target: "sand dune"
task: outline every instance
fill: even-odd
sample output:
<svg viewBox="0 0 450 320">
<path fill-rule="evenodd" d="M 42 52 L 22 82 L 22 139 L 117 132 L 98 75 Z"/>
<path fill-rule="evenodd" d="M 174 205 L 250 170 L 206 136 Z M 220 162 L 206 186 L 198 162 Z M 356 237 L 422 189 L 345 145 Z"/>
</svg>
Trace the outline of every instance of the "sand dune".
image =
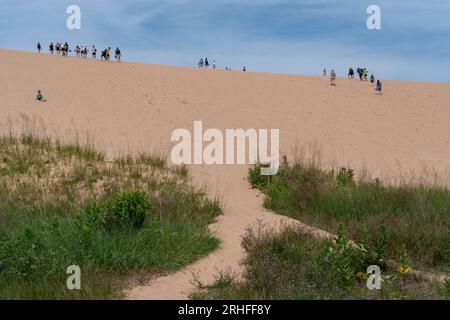
<svg viewBox="0 0 450 320">
<path fill-rule="evenodd" d="M 43 119 L 49 134 L 86 138 L 87 132 L 96 144 L 110 154 L 129 152 L 153 151 L 168 155 L 171 149 L 170 134 L 174 129 L 185 128 L 192 130 L 194 120 L 202 120 L 205 128 L 257 128 L 280 129 L 280 150 L 291 157 L 294 147 L 316 143 L 326 158 L 357 167 L 366 167 L 376 174 L 382 173 L 394 175 L 400 170 L 420 170 L 424 167 L 434 168 L 444 180 L 450 175 L 450 84 L 384 81 L 384 96 L 376 96 L 369 83 L 339 78 L 336 87 L 329 87 L 328 78 L 213 70 L 130 63 L 103 63 L 96 61 L 0 50 L 0 99 L 0 120 L 5 130 L 7 119 Z M 239 271 L 239 262 L 243 255 L 240 245 L 240 238 L 248 225 L 253 224 L 259 219 L 272 225 L 287 220 L 263 210 L 261 197 L 254 190 L 250 190 L 245 179 L 247 166 L 213 166 L 200 165 L 189 167 L 194 181 L 199 184 L 206 184 L 210 193 L 218 196 L 225 203 L 225 213 L 212 227 L 223 241 L 220 249 L 186 269 L 126 292 L 129 298 L 157 299 L 185 298 L 193 287 L 190 283 L 192 272 L 200 271 L 200 280 L 210 282 L 217 268 L 230 268 Z M 39 103 L 34 100 L 37 89 L 42 89 L 47 102 Z"/>
</svg>

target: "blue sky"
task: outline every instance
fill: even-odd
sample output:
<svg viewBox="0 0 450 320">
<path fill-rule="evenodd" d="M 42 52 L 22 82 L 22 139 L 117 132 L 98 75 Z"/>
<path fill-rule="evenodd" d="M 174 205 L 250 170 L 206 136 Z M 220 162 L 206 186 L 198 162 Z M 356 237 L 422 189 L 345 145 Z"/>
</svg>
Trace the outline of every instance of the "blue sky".
<svg viewBox="0 0 450 320">
<path fill-rule="evenodd" d="M 67 41 L 72 44 L 121 47 L 125 60 L 174 65 L 194 66 L 201 56 L 215 59 L 219 67 L 228 66 L 239 70 L 244 64 L 250 71 L 260 71 L 315 75 L 320 74 L 323 67 L 335 68 L 339 75 L 345 75 L 349 66 L 366 66 L 378 77 L 385 79 L 450 82 L 450 1 L 443 0 L 278 0 L 70 0 L 2 0 L 0 15 L 0 47 L 32 51 L 39 40 L 46 50 L 49 43 Z M 82 30 L 68 30 L 66 26 L 66 8 L 73 3 L 81 8 Z M 382 30 L 368 30 L 366 26 L 367 7 L 373 4 L 381 7 Z"/>
</svg>

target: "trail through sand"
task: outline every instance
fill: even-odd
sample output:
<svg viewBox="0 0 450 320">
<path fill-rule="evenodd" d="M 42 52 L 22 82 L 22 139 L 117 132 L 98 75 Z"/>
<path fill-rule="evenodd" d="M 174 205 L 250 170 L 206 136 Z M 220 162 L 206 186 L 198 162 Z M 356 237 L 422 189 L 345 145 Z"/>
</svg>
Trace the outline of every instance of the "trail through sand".
<svg viewBox="0 0 450 320">
<path fill-rule="evenodd" d="M 262 197 L 257 191 L 250 189 L 245 177 L 247 172 L 243 166 L 227 166 L 223 168 L 213 167 L 199 169 L 193 168 L 192 173 L 196 181 L 204 179 L 201 183 L 206 185 L 217 194 L 221 196 L 221 200 L 225 206 L 224 213 L 210 228 L 220 239 L 222 243 L 219 249 L 189 266 L 175 273 L 160 277 L 145 285 L 138 286 L 126 292 L 128 299 L 186 299 L 195 288 L 193 281 L 193 274 L 204 284 L 212 283 L 219 270 L 228 271 L 235 273 L 241 273 L 240 263 L 244 257 L 244 252 L 241 245 L 241 239 L 249 226 L 254 226 L 259 222 L 274 227 L 294 223 L 310 230 L 315 230 L 323 236 L 330 236 L 327 232 L 314 229 L 289 218 L 272 213 L 263 209 L 262 202 Z M 218 181 L 205 181 L 212 178 Z"/>
<path fill-rule="evenodd" d="M 192 132 L 194 120 L 203 120 L 204 129 L 215 128 L 220 129 L 255 128 L 280 129 L 280 150 L 291 158 L 294 146 L 316 143 L 327 158 L 355 168 L 365 167 L 378 177 L 382 172 L 388 177 L 420 172 L 423 167 L 435 169 L 437 175 L 449 185 L 450 167 L 450 84 L 384 81 L 384 96 L 375 96 L 370 83 L 338 78 L 336 87 L 330 87 L 329 80 L 318 77 L 212 70 L 131 63 L 110 63 L 66 57 L 33 54 L 0 49 L 0 100 L 0 123 L 4 130 L 17 130 L 39 127 L 48 134 L 63 140 L 77 138 L 81 143 L 93 142 L 110 155 L 127 153 L 154 152 L 167 156 L 171 149 L 170 135 L 176 128 L 185 128 Z M 192 289 L 192 272 L 199 272 L 200 281 L 210 283 L 219 268 L 239 271 L 243 253 L 240 243 L 246 228 L 259 220 L 271 226 L 292 220 L 265 211 L 262 206 L 262 196 L 250 189 L 246 179 L 247 166 L 222 165 L 218 166 L 190 166 L 190 173 L 196 185 L 205 184 L 211 196 L 218 196 L 224 205 L 224 213 L 211 228 L 222 241 L 221 248 L 180 271 L 131 289 L 126 292 L 128 298 L 143 299 L 185 299 Z M 38 89 L 42 90 L 47 103 L 39 103 L 34 100 Z"/>
</svg>

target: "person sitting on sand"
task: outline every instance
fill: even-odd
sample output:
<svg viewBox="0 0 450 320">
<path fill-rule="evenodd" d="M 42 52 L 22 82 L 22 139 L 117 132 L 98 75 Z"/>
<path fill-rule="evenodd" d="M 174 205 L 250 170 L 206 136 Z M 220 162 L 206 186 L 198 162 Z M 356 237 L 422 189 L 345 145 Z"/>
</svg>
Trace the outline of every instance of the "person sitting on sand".
<svg viewBox="0 0 450 320">
<path fill-rule="evenodd" d="M 334 69 L 333 69 L 330 74 L 331 80 L 331 86 L 336 86 L 336 74 Z"/>
<path fill-rule="evenodd" d="M 38 90 L 36 97 L 36 100 L 42 102 L 46 102 L 46 101 L 43 96 L 41 90 Z"/>
<path fill-rule="evenodd" d="M 377 80 L 376 89 L 375 89 L 378 94 L 382 95 L 382 84 L 380 80 Z"/>
</svg>

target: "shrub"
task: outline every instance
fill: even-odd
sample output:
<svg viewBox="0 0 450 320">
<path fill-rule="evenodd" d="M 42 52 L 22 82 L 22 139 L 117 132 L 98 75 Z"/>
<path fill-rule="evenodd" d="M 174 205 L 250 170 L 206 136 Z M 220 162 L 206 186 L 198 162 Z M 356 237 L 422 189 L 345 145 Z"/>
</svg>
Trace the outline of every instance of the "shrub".
<svg viewBox="0 0 450 320">
<path fill-rule="evenodd" d="M 386 270 L 386 248 L 388 237 L 387 229 L 384 221 L 380 220 L 378 232 L 374 233 L 372 242 L 368 240 L 370 235 L 368 228 L 364 227 L 362 234 L 361 241 L 358 245 L 358 249 L 361 254 L 362 263 L 366 265 L 378 265 L 381 269 Z"/>
<path fill-rule="evenodd" d="M 151 210 L 152 206 L 145 192 L 137 190 L 127 192 L 117 193 L 112 200 L 98 203 L 97 202 L 88 204 L 85 209 L 82 219 L 90 226 L 99 225 L 105 227 L 109 230 L 115 227 L 121 228 L 129 226 L 139 229 L 143 226 L 147 213 Z"/>
<path fill-rule="evenodd" d="M 147 212 L 151 209 L 151 205 L 145 192 L 137 190 L 135 191 L 120 193 L 116 196 L 113 202 L 111 209 L 113 217 L 114 217 L 119 225 L 123 225 L 130 224 L 137 229 L 141 228 L 144 222 Z"/>
<path fill-rule="evenodd" d="M 253 188 L 257 188 L 261 190 L 265 189 L 270 182 L 271 182 L 272 176 L 265 176 L 261 175 L 261 168 L 266 168 L 270 167 L 270 164 L 261 164 L 259 163 L 249 168 L 248 175 L 248 179 L 252 187 Z"/>
<path fill-rule="evenodd" d="M 351 169 L 347 169 L 349 168 L 342 167 L 339 171 L 336 177 L 336 178 L 338 185 L 343 186 L 351 184 L 354 184 L 354 171 Z"/>
</svg>

